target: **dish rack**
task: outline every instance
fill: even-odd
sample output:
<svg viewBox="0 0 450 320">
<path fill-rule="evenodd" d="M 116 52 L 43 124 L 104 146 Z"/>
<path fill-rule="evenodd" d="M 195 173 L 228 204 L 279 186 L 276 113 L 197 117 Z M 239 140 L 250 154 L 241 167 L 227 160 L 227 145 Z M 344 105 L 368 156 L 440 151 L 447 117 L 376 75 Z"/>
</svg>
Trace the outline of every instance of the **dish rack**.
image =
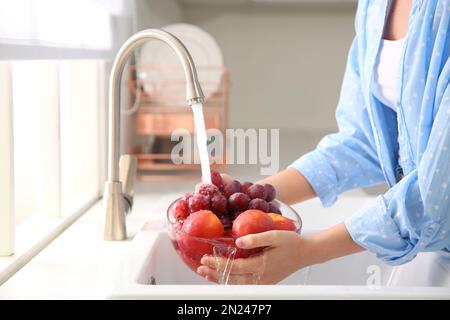
<svg viewBox="0 0 450 320">
<path fill-rule="evenodd" d="M 137 156 L 137 179 L 145 181 L 152 181 L 188 179 L 198 178 L 201 174 L 200 163 L 186 164 L 175 164 L 172 160 L 171 155 L 172 147 L 180 142 L 171 140 L 171 133 L 177 129 L 183 129 L 188 131 L 193 142 L 195 131 L 192 111 L 185 101 L 186 88 L 183 70 L 181 66 L 167 65 L 133 65 L 129 67 L 130 75 L 126 82 L 129 92 L 129 109 L 125 110 L 125 114 L 129 113 L 127 118 L 128 136 L 128 152 Z M 203 109 L 206 129 L 218 129 L 223 135 L 223 146 L 226 146 L 226 135 L 229 95 L 229 74 L 227 69 L 223 67 L 204 67 L 198 66 L 197 71 L 202 74 L 218 73 L 222 76 L 215 75 L 203 78 L 210 79 L 220 79 L 219 84 L 215 81 L 199 81 L 205 96 L 205 100 Z M 215 156 L 211 156 L 211 167 L 225 173 L 227 168 L 225 162 L 226 150 L 223 150 L 222 155 L 224 159 L 219 159 Z M 171 76 L 163 79 L 155 77 L 154 81 L 149 77 L 142 76 L 142 74 L 148 75 L 158 73 Z M 151 88 L 150 94 L 145 88 Z M 192 141 L 192 151 L 194 146 Z"/>
</svg>

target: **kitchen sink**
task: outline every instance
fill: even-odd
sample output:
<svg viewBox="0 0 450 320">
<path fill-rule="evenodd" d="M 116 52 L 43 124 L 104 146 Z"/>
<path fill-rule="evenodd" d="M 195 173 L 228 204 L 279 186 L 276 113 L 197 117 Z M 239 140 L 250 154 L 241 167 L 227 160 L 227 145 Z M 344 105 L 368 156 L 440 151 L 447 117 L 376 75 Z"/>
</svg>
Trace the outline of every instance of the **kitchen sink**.
<svg viewBox="0 0 450 320">
<path fill-rule="evenodd" d="M 433 286 L 415 286 L 400 282 L 392 284 L 394 267 L 384 264 L 369 252 L 363 252 L 300 270 L 276 285 L 219 285 L 208 282 L 189 269 L 181 260 L 175 251 L 167 233 L 163 218 L 147 222 L 132 240 L 129 249 L 116 270 L 111 290 L 106 297 L 113 299 L 406 299 L 426 298 L 431 299 L 450 299 L 450 288 Z M 358 207 L 369 199 L 343 199 L 335 208 L 335 214 L 333 219 L 328 219 L 320 227 L 322 212 L 318 203 L 314 202 L 295 208 L 305 215 L 304 225 L 324 228 L 335 219 L 340 220 L 345 215 L 352 214 L 351 206 Z M 315 211 L 314 221 L 306 217 L 309 210 Z M 333 208 L 326 214 L 333 215 Z M 305 233 L 314 232 L 306 228 Z"/>
</svg>

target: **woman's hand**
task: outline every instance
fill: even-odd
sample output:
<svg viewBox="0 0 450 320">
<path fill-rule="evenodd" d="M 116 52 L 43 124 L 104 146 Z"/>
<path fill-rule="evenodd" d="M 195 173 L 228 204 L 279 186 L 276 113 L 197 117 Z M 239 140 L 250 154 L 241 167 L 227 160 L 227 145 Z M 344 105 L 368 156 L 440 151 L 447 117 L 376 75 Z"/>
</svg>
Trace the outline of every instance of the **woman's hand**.
<svg viewBox="0 0 450 320">
<path fill-rule="evenodd" d="M 269 231 L 267 232 L 245 236 L 237 239 L 236 244 L 240 249 L 249 249 L 261 247 L 265 247 L 262 253 L 248 258 L 234 260 L 231 267 L 228 284 L 273 284 L 277 283 L 304 266 L 306 262 L 302 256 L 302 238 L 297 233 L 290 231 Z M 201 261 L 203 265 L 198 268 L 197 272 L 210 281 L 218 282 L 227 264 L 227 259 L 210 256 L 204 256 Z"/>
<path fill-rule="evenodd" d="M 266 247 L 261 254 L 244 259 L 237 259 L 232 263 L 228 284 L 275 284 L 301 268 L 365 250 L 353 241 L 346 228 L 344 223 L 340 223 L 329 229 L 307 236 L 301 236 L 291 231 L 268 231 L 263 233 L 248 235 L 237 239 L 236 244 L 239 248 L 246 249 Z M 210 281 L 219 282 L 222 274 L 227 265 L 227 259 L 218 257 L 206 256 L 201 259 L 202 265 L 196 271 Z"/>
</svg>

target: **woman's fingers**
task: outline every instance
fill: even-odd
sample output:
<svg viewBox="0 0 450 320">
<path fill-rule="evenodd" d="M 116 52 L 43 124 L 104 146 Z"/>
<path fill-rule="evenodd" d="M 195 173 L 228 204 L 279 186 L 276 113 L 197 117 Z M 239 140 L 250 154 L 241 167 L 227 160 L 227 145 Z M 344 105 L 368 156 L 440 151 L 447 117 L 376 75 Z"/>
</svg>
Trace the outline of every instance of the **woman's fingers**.
<svg viewBox="0 0 450 320">
<path fill-rule="evenodd" d="M 217 271 L 205 265 L 203 265 L 197 268 L 197 273 L 201 276 L 205 278 L 206 278 L 206 280 L 218 283 L 219 281 L 219 275 Z"/>
<path fill-rule="evenodd" d="M 284 231 L 278 231 L 272 230 L 274 231 L 269 231 L 261 233 L 248 235 L 241 237 L 236 240 L 236 245 L 240 248 L 245 249 L 249 249 L 261 247 L 266 247 L 275 246 L 279 244 L 279 233 Z M 284 232 L 290 232 L 289 230 Z"/>
<path fill-rule="evenodd" d="M 257 274 L 235 274 L 223 275 L 223 273 L 207 266 L 200 266 L 197 270 L 198 274 L 204 277 L 206 280 L 217 283 L 225 284 L 259 284 L 261 276 Z"/>
<path fill-rule="evenodd" d="M 224 270 L 228 264 L 232 262 L 229 259 L 211 256 L 203 256 L 201 260 L 202 265 L 205 265 L 213 269 L 222 270 Z"/>
<path fill-rule="evenodd" d="M 236 285 L 255 284 L 259 284 L 260 282 L 260 275 L 254 274 L 244 274 L 242 275 L 230 275 L 227 284 Z"/>
<path fill-rule="evenodd" d="M 230 260 L 225 258 L 210 256 L 205 256 L 201 259 L 201 263 L 206 266 L 220 273 L 227 272 L 234 275 L 241 274 L 262 274 L 264 270 L 265 264 L 265 254 L 254 256 L 244 259 L 240 259 Z"/>
</svg>

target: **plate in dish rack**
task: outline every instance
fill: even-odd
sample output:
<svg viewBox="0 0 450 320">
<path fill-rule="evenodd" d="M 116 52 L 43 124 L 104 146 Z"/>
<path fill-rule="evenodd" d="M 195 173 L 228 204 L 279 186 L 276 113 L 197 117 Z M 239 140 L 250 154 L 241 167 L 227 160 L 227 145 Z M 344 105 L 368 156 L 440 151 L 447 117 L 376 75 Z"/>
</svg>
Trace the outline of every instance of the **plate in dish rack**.
<svg viewBox="0 0 450 320">
<path fill-rule="evenodd" d="M 138 78 L 142 81 L 144 90 L 148 93 L 154 103 L 167 104 L 185 105 L 185 76 L 178 58 L 171 48 L 164 43 L 157 41 L 149 41 L 142 47 L 138 68 Z M 181 23 L 165 26 L 162 29 L 172 34 L 181 40 L 190 53 L 194 61 L 201 86 L 206 100 L 220 88 L 223 71 L 223 58 L 222 53 L 218 45 L 212 36 L 197 26 Z"/>
</svg>

